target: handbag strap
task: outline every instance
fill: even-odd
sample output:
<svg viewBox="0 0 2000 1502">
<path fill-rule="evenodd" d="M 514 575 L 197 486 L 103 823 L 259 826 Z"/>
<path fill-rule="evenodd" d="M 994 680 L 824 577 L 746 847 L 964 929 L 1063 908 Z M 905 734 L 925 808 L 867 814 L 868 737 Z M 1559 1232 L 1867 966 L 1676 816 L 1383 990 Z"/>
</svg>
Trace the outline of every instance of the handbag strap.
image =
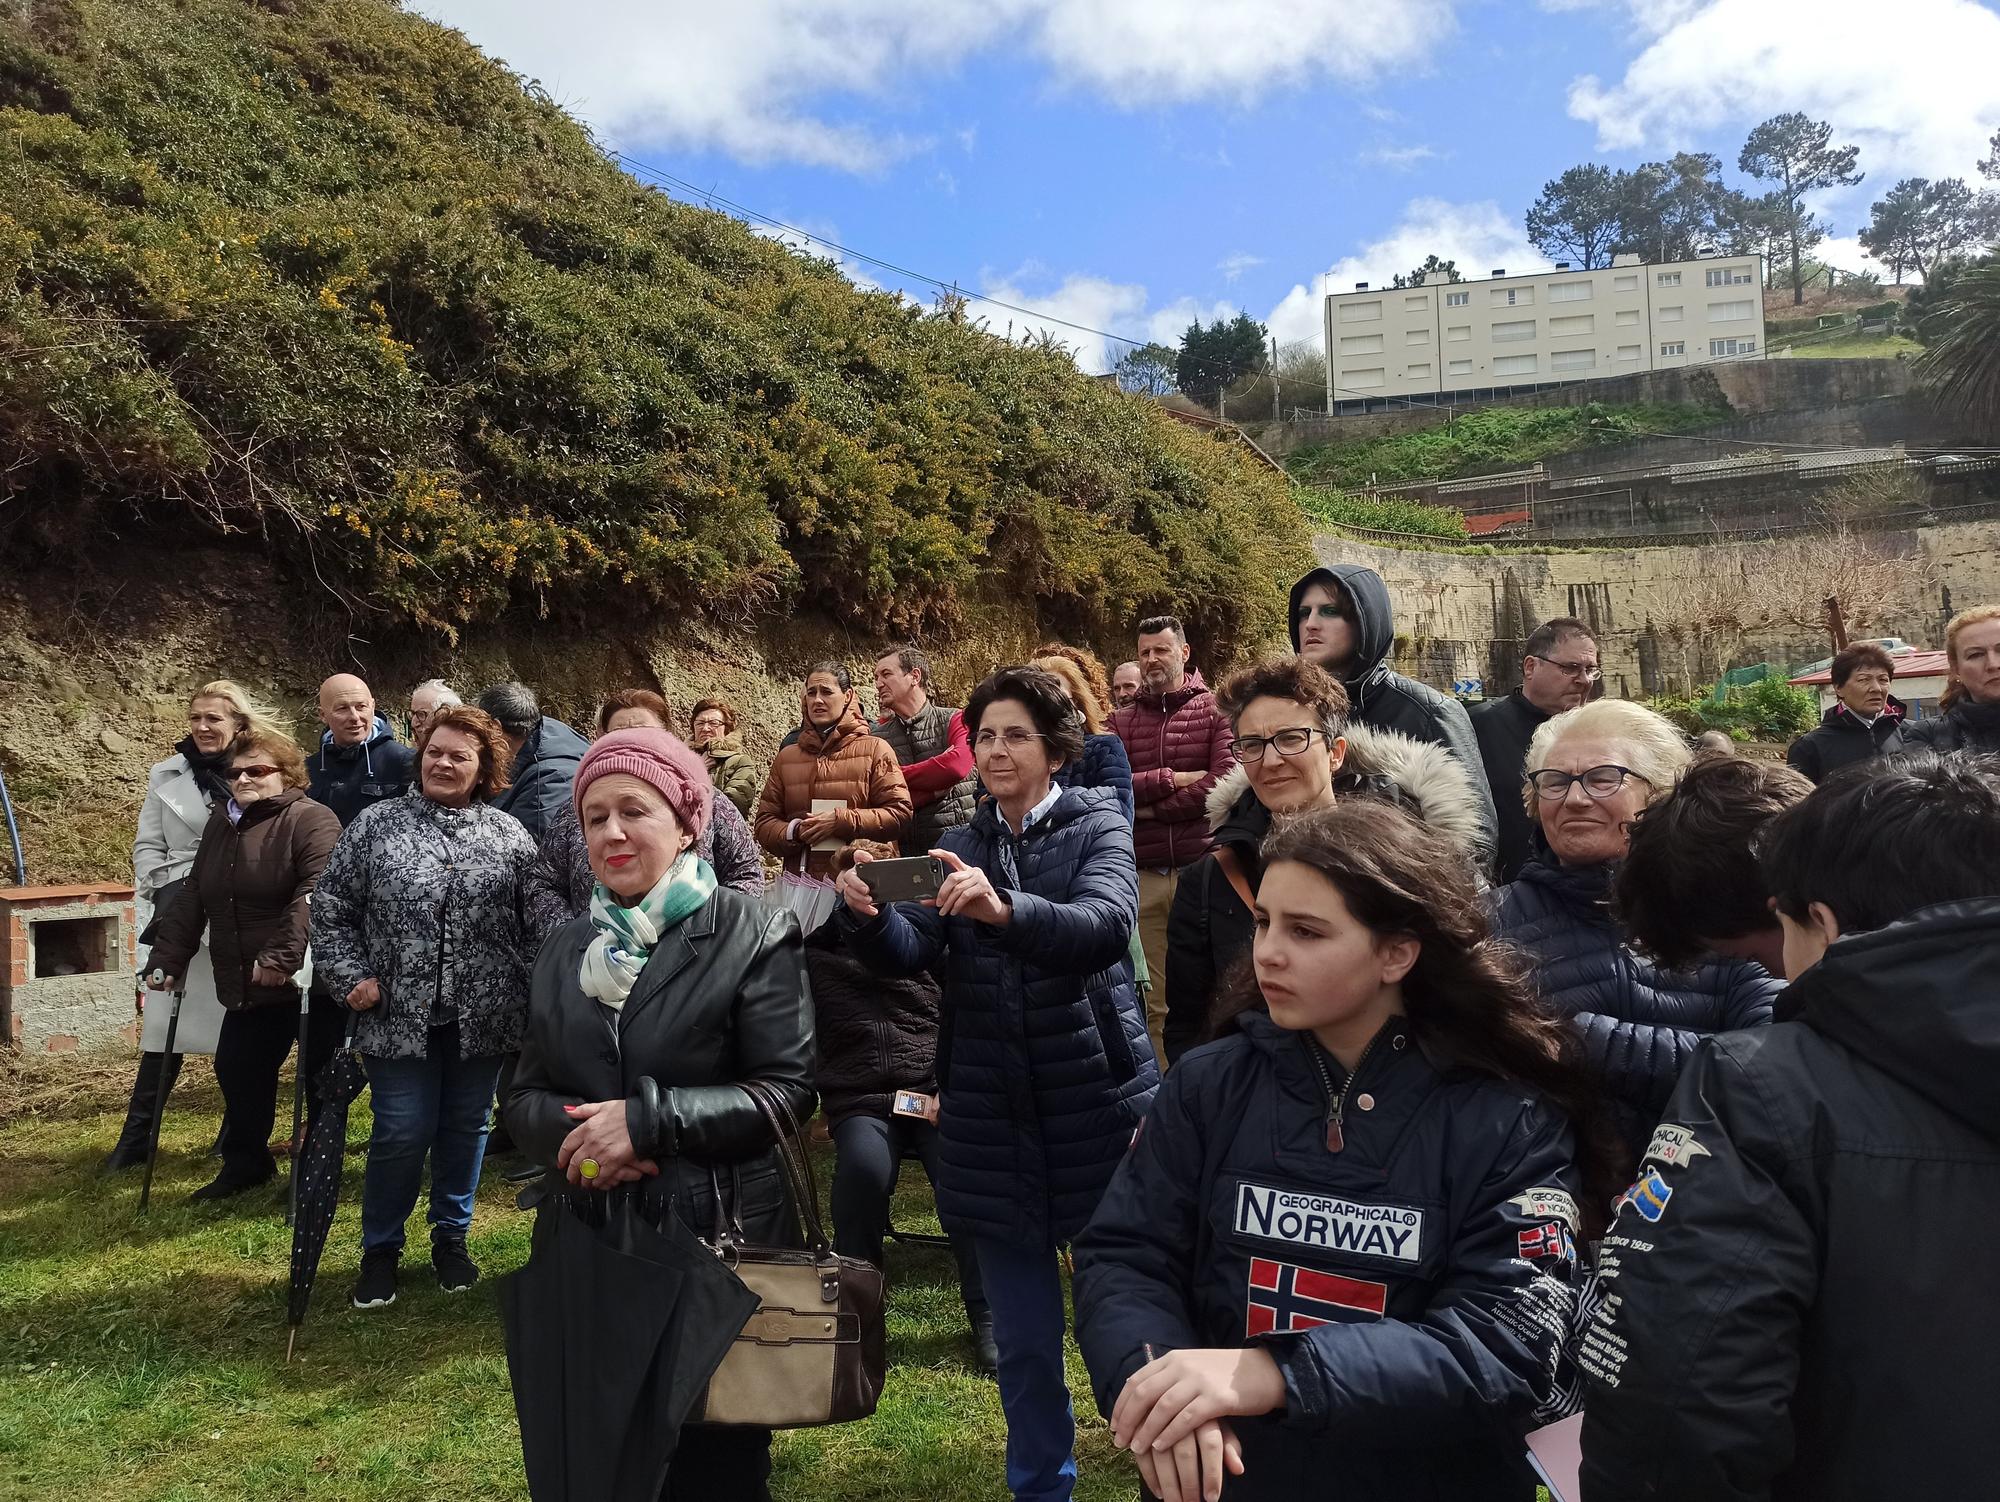
<svg viewBox="0 0 2000 1502">
<path fill-rule="evenodd" d="M 825 1232 L 819 1211 L 816 1180 L 809 1159 L 802 1150 L 799 1126 L 788 1102 L 776 1087 L 764 1081 L 752 1079 L 738 1082 L 771 1126 L 802 1230 L 815 1254 L 823 1260 L 832 1255 L 832 1248 Z"/>
</svg>

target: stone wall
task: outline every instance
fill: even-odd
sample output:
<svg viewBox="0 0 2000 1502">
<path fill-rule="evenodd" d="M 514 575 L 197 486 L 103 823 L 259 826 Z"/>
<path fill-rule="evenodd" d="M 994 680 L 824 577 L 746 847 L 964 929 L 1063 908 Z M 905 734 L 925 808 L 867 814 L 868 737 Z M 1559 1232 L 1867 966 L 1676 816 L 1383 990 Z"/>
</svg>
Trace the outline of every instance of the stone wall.
<svg viewBox="0 0 2000 1502">
<path fill-rule="evenodd" d="M 1710 637 L 1676 631 L 1689 599 L 1703 599 L 1706 609 L 1736 593 L 1746 602 L 1743 619 L 1755 622 L 1766 613 L 1758 603 L 1785 565 L 1785 542 L 1581 551 L 1512 552 L 1483 555 L 1392 549 L 1324 533 L 1314 539 L 1323 563 L 1361 562 L 1383 574 L 1398 616 L 1397 668 L 1445 689 L 1466 678 L 1484 680 L 1494 692 L 1517 681 L 1520 637 L 1541 621 L 1569 614 L 1592 622 L 1598 634 L 1610 694 L 1634 697 L 1711 682 L 1722 667 L 1767 661 L 1798 665 L 1828 655 L 1827 636 L 1817 625 L 1759 625 Z M 1901 598 L 1863 605 L 1854 634 L 1902 636 L 1921 646 L 1941 646 L 1943 622 L 1953 610 L 2000 599 L 2000 522 L 1982 521 L 1914 530 L 1873 532 L 1855 544 L 1914 561 L 1913 581 Z"/>
</svg>

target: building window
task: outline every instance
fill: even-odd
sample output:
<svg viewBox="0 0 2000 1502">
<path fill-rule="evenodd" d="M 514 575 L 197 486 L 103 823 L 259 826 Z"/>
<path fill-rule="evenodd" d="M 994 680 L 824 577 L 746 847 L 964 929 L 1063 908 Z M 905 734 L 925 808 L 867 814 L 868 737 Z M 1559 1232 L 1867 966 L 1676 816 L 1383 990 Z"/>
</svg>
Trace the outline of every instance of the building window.
<svg viewBox="0 0 2000 1502">
<path fill-rule="evenodd" d="M 1641 349 L 1640 345 L 1620 345 L 1615 359 L 1619 362 L 1636 362 L 1640 359 Z"/>
<path fill-rule="evenodd" d="M 1549 331 L 1551 338 L 1572 337 L 1594 333 L 1594 314 L 1554 317 L 1550 318 Z"/>
<path fill-rule="evenodd" d="M 1710 358 L 1718 358 L 1754 354 L 1756 350 L 1756 339 L 1732 337 L 1710 340 Z"/>
<path fill-rule="evenodd" d="M 1473 362 L 1468 359 L 1456 359 L 1449 362 L 1448 374 L 1452 376 L 1468 376 L 1472 374 Z"/>
<path fill-rule="evenodd" d="M 1594 293 L 1593 284 L 1587 280 L 1551 283 L 1548 288 L 1548 299 L 1551 303 L 1572 301 L 1591 300 Z"/>
<path fill-rule="evenodd" d="M 1614 283 L 1614 291 L 1619 292 L 1636 292 L 1638 288 L 1638 276 L 1634 274 L 1621 274 L 1616 277 Z"/>
<path fill-rule="evenodd" d="M 1534 374 L 1537 368 L 1537 356 L 1533 354 L 1496 357 L 1492 363 L 1492 372 L 1495 377 Z"/>
<path fill-rule="evenodd" d="M 1413 379 L 1429 379 L 1432 374 L 1432 366 L 1428 363 L 1417 363 L 1409 366 L 1406 373 L 1407 377 Z"/>
<path fill-rule="evenodd" d="M 1346 370 L 1342 373 L 1339 385 L 1352 389 L 1369 389 L 1381 387 L 1385 384 L 1385 370 L 1381 367 Z"/>
<path fill-rule="evenodd" d="M 1551 364 L 1552 371 L 1569 371 L 1593 369 L 1596 362 L 1596 352 L 1592 349 L 1555 351 L 1552 355 Z"/>
<path fill-rule="evenodd" d="M 1683 321 L 1683 306 L 1662 307 L 1658 311 L 1658 321 L 1663 323 Z"/>
<path fill-rule="evenodd" d="M 1429 306 L 1429 297 L 1417 295 L 1406 297 L 1406 312 L 1421 312 L 1427 310 Z"/>
<path fill-rule="evenodd" d="M 1447 292 L 1445 296 L 1445 306 L 1450 307 L 1464 307 L 1469 305 L 1469 292 L 1460 291 L 1456 292 Z"/>
<path fill-rule="evenodd" d="M 1471 334 L 1470 326 L 1452 326 L 1447 329 L 1447 342 L 1458 342 L 1469 341 Z"/>
<path fill-rule="evenodd" d="M 1753 278 L 1749 268 L 1738 266 L 1735 267 L 1711 268 L 1706 273 L 1706 285 L 1710 287 L 1751 284 Z"/>
<path fill-rule="evenodd" d="M 1339 305 L 1338 321 L 1344 323 L 1379 321 L 1382 317 L 1382 303 L 1378 300 L 1364 302 L 1348 302 Z"/>
<path fill-rule="evenodd" d="M 1384 336 L 1378 333 L 1364 335 L 1344 336 L 1339 341 L 1339 353 L 1343 355 L 1381 352 L 1384 347 Z"/>
<path fill-rule="evenodd" d="M 1665 358 L 1677 358 L 1684 357 L 1686 350 L 1684 341 L 1661 342 L 1659 347 L 1660 357 Z"/>
<path fill-rule="evenodd" d="M 1536 322 L 1532 319 L 1493 323 L 1489 336 L 1493 342 L 1509 342 L 1535 339 L 1536 333 Z"/>
<path fill-rule="evenodd" d="M 1616 310 L 1615 317 L 1615 325 L 1621 327 L 1636 326 L 1640 320 L 1640 311 L 1636 309 Z"/>
<path fill-rule="evenodd" d="M 1750 300 L 1743 300 L 1708 304 L 1708 321 L 1730 321 L 1749 318 L 1753 316 L 1755 304 Z"/>
<path fill-rule="evenodd" d="M 1664 288 L 1681 286 L 1681 274 L 1678 270 L 1672 272 L 1661 272 L 1656 274 L 1656 285 Z"/>
<path fill-rule="evenodd" d="M 1530 287 L 1515 287 L 1517 288 L 1492 289 L 1490 293 L 1490 303 L 1495 306 L 1528 306 L 1534 303 L 1534 289 Z"/>
<path fill-rule="evenodd" d="M 1427 328 L 1408 330 L 1406 337 L 1406 344 L 1413 345 L 1427 344 L 1431 338 L 1431 331 Z"/>
</svg>

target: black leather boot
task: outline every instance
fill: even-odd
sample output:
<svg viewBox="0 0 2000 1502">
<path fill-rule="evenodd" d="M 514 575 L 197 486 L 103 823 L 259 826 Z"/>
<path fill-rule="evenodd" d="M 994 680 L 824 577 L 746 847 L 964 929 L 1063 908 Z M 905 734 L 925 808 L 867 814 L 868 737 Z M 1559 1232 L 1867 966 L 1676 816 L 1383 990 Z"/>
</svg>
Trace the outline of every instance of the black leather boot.
<svg viewBox="0 0 2000 1502">
<path fill-rule="evenodd" d="M 100 1173 L 111 1173 L 142 1165 L 146 1160 L 155 1118 L 164 1107 L 166 1098 L 180 1072 L 182 1057 L 178 1054 L 166 1056 L 165 1088 L 162 1088 L 161 1069 L 162 1055 L 156 1052 L 141 1053 L 129 1101 L 127 1117 L 117 1143 L 100 1165 Z"/>
<path fill-rule="evenodd" d="M 982 1307 L 968 1310 L 968 1320 L 974 1355 L 975 1368 L 985 1377 L 997 1377 L 999 1359 L 990 1309 Z"/>
</svg>

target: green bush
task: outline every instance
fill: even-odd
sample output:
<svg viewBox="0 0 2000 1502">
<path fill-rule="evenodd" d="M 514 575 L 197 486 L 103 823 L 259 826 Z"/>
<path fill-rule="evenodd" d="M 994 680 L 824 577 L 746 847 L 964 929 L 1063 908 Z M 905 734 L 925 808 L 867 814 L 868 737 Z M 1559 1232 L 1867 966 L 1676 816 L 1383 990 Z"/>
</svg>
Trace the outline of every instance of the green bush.
<svg viewBox="0 0 2000 1502">
<path fill-rule="evenodd" d="M 1300 505 L 1309 518 L 1323 524 L 1446 539 L 1464 539 L 1467 535 L 1464 513 L 1456 509 L 1393 499 L 1350 495 L 1333 489 L 1300 489 Z"/>
<path fill-rule="evenodd" d="M 1439 426 L 1412 433 L 1300 448 L 1286 460 L 1289 471 L 1303 483 L 1350 489 L 1445 479 L 1522 467 L 1558 454 L 1624 441 L 1651 432 L 1679 433 L 1728 419 L 1732 412 L 1718 392 L 1712 404 L 1610 404 L 1594 402 L 1572 407 L 1486 407 L 1457 416 Z"/>
<path fill-rule="evenodd" d="M 1782 676 L 1770 676 L 1748 685 L 1730 688 L 1722 700 L 1706 695 L 1698 697 L 1658 696 L 1644 702 L 1690 736 L 1709 730 L 1722 730 L 1737 740 L 1787 742 L 1814 726 L 1820 718 L 1816 694 L 1808 688 L 1791 686 Z"/>
<path fill-rule="evenodd" d="M 1903 304 L 1896 300 L 1888 300 L 1859 308 L 1856 312 L 1857 319 L 1862 322 L 1871 322 L 1884 320 L 1895 321 L 1900 319 L 1904 311 Z"/>
<path fill-rule="evenodd" d="M 724 216 L 674 203 L 615 169 L 577 123 L 451 32 L 379 0 L 51 0 L 0 27 L 0 518 L 55 563 L 148 521 L 238 535 L 277 554 L 316 593 L 319 580 L 443 631 L 515 611 L 700 610 L 731 621 L 798 604 L 875 633 L 949 629 L 976 597 L 1036 601 L 1051 627 L 1106 634 L 1149 606 L 1175 609 L 1221 646 L 1278 631 L 1284 585 L 1305 559 L 1305 528 L 1284 483 L 1224 445 L 1078 373 L 1058 352 L 1011 347 L 969 322 L 852 287 L 832 264 L 795 254 Z"/>
</svg>

